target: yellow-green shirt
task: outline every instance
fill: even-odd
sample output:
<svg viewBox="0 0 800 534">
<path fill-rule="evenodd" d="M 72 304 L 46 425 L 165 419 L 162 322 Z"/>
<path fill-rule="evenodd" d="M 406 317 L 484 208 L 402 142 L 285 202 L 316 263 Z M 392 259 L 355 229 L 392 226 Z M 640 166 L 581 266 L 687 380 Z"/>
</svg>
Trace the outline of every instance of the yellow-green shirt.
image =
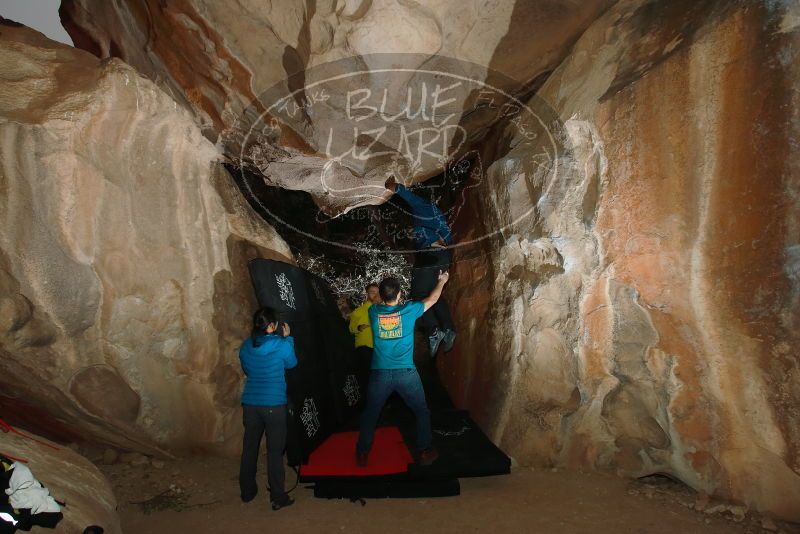
<svg viewBox="0 0 800 534">
<path fill-rule="evenodd" d="M 355 335 L 355 347 L 365 346 L 373 349 L 372 331 L 369 320 L 368 314 L 368 310 L 372 305 L 371 301 L 366 301 L 353 311 L 350 316 L 349 329 L 351 333 Z M 367 326 L 359 332 L 357 327 L 362 324 Z"/>
</svg>

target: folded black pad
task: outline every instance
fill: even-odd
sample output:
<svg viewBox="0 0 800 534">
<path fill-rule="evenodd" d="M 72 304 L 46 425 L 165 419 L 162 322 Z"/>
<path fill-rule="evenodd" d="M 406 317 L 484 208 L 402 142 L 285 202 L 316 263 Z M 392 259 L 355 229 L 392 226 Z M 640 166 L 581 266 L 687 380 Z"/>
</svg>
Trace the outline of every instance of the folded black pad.
<svg viewBox="0 0 800 534">
<path fill-rule="evenodd" d="M 500 475 L 510 473 L 511 463 L 510 458 L 497 447 L 489 439 L 470 417 L 466 411 L 457 410 L 431 411 L 434 443 L 439 452 L 439 459 L 432 465 L 428 467 L 411 466 L 409 473 L 433 478 L 440 477 L 478 477 Z M 404 431 L 408 440 L 412 432 Z"/>
</svg>

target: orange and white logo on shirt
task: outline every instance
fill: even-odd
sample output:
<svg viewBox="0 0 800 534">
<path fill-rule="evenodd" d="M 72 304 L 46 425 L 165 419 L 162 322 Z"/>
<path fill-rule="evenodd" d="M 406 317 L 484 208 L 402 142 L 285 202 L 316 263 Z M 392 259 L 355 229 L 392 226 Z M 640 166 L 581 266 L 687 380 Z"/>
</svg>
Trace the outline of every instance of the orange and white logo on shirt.
<svg viewBox="0 0 800 534">
<path fill-rule="evenodd" d="M 378 315 L 378 337 L 381 339 L 393 339 L 402 337 L 402 326 L 400 314 L 398 313 L 397 313 L 383 315 L 383 314 Z"/>
</svg>

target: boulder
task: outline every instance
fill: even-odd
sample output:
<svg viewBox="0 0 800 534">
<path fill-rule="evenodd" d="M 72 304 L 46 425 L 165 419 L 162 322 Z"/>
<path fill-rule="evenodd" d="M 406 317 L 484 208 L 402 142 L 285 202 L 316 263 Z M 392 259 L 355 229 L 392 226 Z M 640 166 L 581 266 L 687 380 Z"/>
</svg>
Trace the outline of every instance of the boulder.
<svg viewBox="0 0 800 534">
<path fill-rule="evenodd" d="M 242 426 L 236 414 L 242 378 L 237 355 L 238 345 L 247 334 L 254 301 L 245 263 L 254 256 L 293 261 L 286 243 L 245 203 L 228 173 L 218 164 L 219 152 L 201 133 L 190 114 L 150 81 L 117 58 L 101 60 L 87 52 L 53 42 L 33 31 L 4 20 L 0 27 L 0 273 L 0 404 L 5 417 L 56 439 L 95 443 L 157 455 L 187 445 L 218 447 L 237 442 Z"/>
<path fill-rule="evenodd" d="M 560 119 L 558 125 L 532 140 L 519 125 L 505 124 L 482 149 L 487 175 L 466 203 L 471 211 L 457 222 L 457 235 L 473 238 L 502 227 L 504 234 L 471 256 L 460 251 L 446 294 L 455 309 L 460 333 L 456 349 L 439 364 L 458 403 L 468 406 L 503 448 L 523 464 L 610 469 L 632 477 L 664 472 L 705 493 L 792 521 L 800 520 L 800 439 L 796 407 L 800 399 L 800 337 L 800 280 L 798 276 L 800 157 L 794 148 L 800 139 L 800 102 L 797 89 L 800 42 L 797 7 L 794 3 L 644 2 L 620 1 L 592 24 L 537 93 L 537 106 L 548 105 Z M 542 149 L 548 134 L 554 138 L 557 150 Z"/>
<path fill-rule="evenodd" d="M 61 7 L 61 20 L 77 45 L 103 58 L 119 57 L 164 88 L 195 115 L 207 138 L 222 143 L 228 156 L 264 177 L 268 184 L 311 192 L 316 202 L 330 214 L 337 215 L 360 205 L 382 203 L 382 187 L 388 173 L 400 173 L 409 184 L 441 172 L 439 160 L 412 164 L 402 148 L 405 139 L 397 124 L 359 122 L 360 134 L 355 140 L 344 110 L 348 90 L 376 95 L 389 89 L 389 111 L 402 110 L 410 87 L 416 87 L 414 71 L 429 69 L 450 71 L 509 90 L 528 92 L 563 59 L 578 36 L 613 0 L 562 1 L 450 0 L 422 3 L 393 0 L 327 0 L 323 2 L 254 2 L 223 3 L 212 0 L 94 2 L 90 0 L 64 0 Z M 468 118 L 477 108 L 471 90 L 452 96 L 453 127 L 463 124 L 471 137 L 484 126 Z M 327 141 L 330 134 L 342 143 L 351 143 L 354 150 L 387 153 L 386 157 L 338 159 L 343 150 L 328 150 Z M 407 132 L 430 131 L 431 123 L 421 115 L 401 121 Z M 408 75 L 381 75 L 379 69 L 406 68 Z M 334 84 L 318 85 L 322 79 L 352 73 Z M 276 97 L 286 97 L 291 112 L 282 112 Z M 250 134 L 266 127 L 271 133 L 255 138 Z"/>
<path fill-rule="evenodd" d="M 52 532 L 69 534 L 80 533 L 88 526 L 94 525 L 101 526 L 106 534 L 118 534 L 122 532 L 117 511 L 117 503 L 110 483 L 96 467 L 85 458 L 68 448 L 26 431 L 20 431 L 24 434 L 33 438 L 38 442 L 11 432 L 0 433 L 0 453 L 25 461 L 24 463 L 57 501 L 66 504 L 62 508 L 63 518 Z"/>
</svg>

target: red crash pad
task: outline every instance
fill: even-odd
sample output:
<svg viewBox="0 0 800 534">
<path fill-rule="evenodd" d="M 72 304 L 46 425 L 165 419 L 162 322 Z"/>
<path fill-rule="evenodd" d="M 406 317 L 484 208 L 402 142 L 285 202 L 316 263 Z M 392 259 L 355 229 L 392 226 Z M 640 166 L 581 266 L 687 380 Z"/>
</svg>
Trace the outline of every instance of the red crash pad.
<svg viewBox="0 0 800 534">
<path fill-rule="evenodd" d="M 385 475 L 404 473 L 408 471 L 408 464 L 414 461 L 397 427 L 391 426 L 377 428 L 372 448 L 369 455 L 368 465 L 364 467 L 357 466 L 355 460 L 355 448 L 358 437 L 358 432 L 348 432 L 334 433 L 316 449 L 311 453 L 307 464 L 301 465 L 299 473 L 301 477 L 341 477 Z"/>
</svg>

